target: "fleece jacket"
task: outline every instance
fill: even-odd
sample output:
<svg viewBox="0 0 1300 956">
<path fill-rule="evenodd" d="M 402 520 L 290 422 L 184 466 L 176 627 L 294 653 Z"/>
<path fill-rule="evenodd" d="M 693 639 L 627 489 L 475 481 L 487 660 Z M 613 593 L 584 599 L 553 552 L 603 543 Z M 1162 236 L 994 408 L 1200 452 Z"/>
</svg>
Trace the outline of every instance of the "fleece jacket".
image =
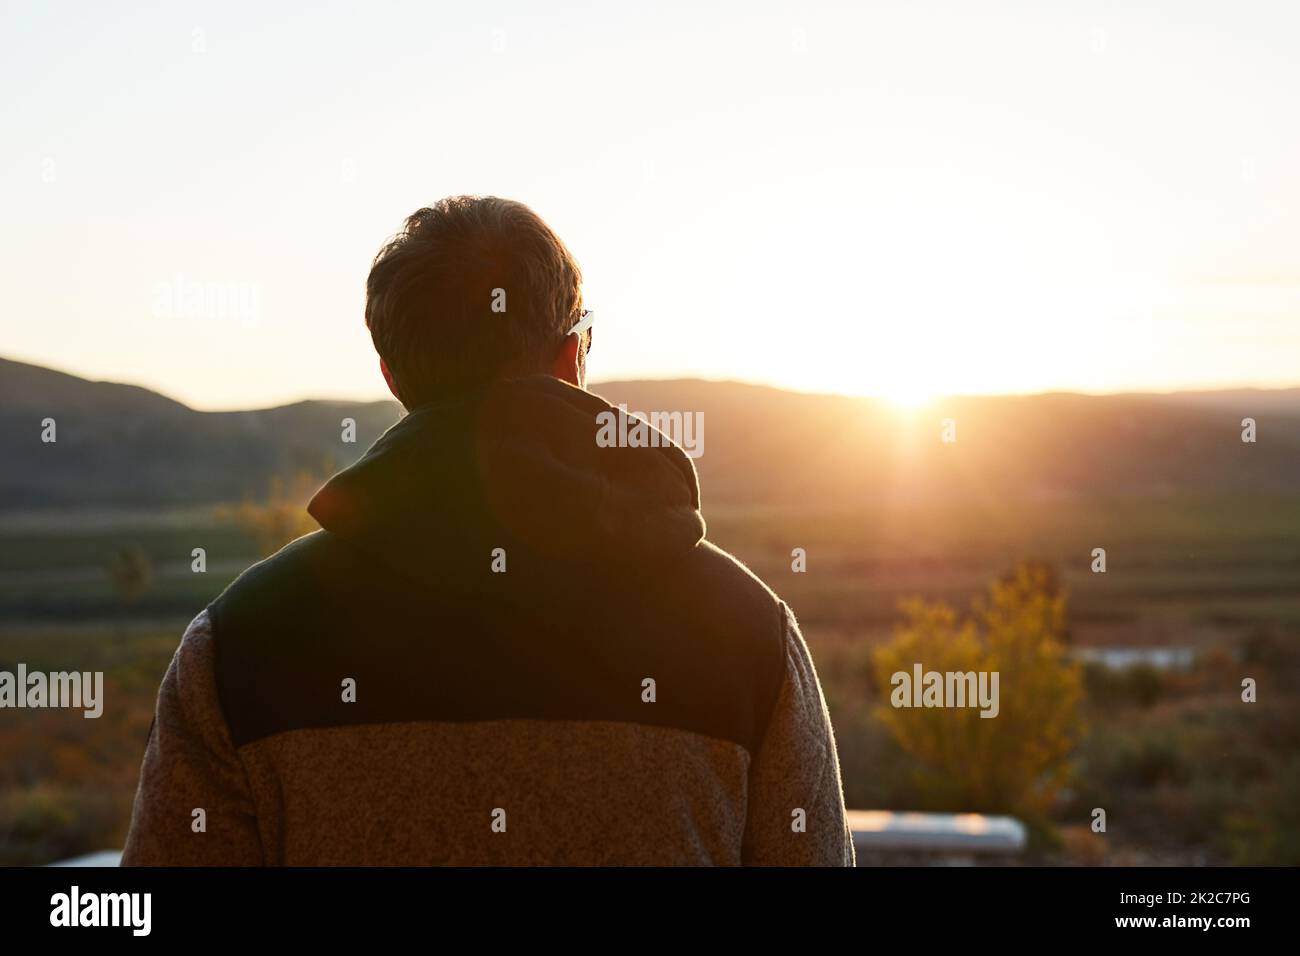
<svg viewBox="0 0 1300 956">
<path fill-rule="evenodd" d="M 625 413 L 595 395 L 545 375 L 507 381 L 408 413 L 355 462 L 325 483 L 308 508 L 321 527 L 247 570 L 191 622 L 162 681 L 123 857 L 123 865 L 853 865 L 832 725 L 811 657 L 791 610 L 742 564 L 707 540 L 694 464 L 666 438 L 644 447 L 608 447 L 597 439 L 602 420 Z"/>
</svg>

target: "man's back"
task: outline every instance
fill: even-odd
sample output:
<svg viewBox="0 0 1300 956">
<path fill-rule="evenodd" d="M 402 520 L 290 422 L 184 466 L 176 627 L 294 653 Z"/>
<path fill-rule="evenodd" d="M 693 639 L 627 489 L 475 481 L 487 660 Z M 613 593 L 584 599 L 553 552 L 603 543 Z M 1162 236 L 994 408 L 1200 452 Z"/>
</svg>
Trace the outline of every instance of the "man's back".
<svg viewBox="0 0 1300 956">
<path fill-rule="evenodd" d="M 851 864 L 834 741 L 815 674 L 792 615 L 759 580 L 703 538 L 693 466 L 677 447 L 605 448 L 596 443 L 598 415 L 614 411 L 602 399 L 542 375 L 413 412 L 321 491 L 310 508 L 323 527 L 246 572 L 192 624 L 164 682 L 124 860 L 127 864 Z M 204 809 L 206 832 L 195 832 L 193 810 Z"/>
</svg>

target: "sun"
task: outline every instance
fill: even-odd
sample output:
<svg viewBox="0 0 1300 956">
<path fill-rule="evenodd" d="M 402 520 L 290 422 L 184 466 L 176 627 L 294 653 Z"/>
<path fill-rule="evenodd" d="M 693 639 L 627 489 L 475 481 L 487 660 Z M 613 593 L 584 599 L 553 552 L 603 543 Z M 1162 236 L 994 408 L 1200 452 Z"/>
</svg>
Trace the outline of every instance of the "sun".
<svg viewBox="0 0 1300 956">
<path fill-rule="evenodd" d="M 873 380 L 867 390 L 874 393 L 899 411 L 912 412 L 929 405 L 939 397 L 939 383 L 926 374 L 927 370 L 906 362 L 897 362 L 893 368 L 884 369 L 877 366 Z"/>
<path fill-rule="evenodd" d="M 937 397 L 934 392 L 926 388 L 922 383 L 902 383 L 889 387 L 882 392 L 882 397 L 894 407 L 903 411 L 914 411 L 928 405 Z"/>
</svg>

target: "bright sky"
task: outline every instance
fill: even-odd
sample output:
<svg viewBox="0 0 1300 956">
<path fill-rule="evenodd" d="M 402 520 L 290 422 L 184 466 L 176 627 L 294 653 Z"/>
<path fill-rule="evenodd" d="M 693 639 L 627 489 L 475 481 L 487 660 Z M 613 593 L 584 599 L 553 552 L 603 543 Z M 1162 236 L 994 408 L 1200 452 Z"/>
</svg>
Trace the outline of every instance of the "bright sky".
<svg viewBox="0 0 1300 956">
<path fill-rule="evenodd" d="M 255 407 L 306 397 L 376 398 L 385 394 L 361 315 L 368 261 L 409 212 L 447 193 L 494 193 L 528 202 L 563 235 L 586 272 L 586 303 L 597 311 L 593 377 L 728 377 L 801 389 L 914 398 L 934 393 L 1144 389 L 1300 383 L 1300 8 L 1293 2 L 971 2 L 925 12 L 921 3 L 523 3 L 215 3 L 61 4 L 6 1 L 0 16 L 0 355 L 155 388 L 199 408 Z"/>
</svg>

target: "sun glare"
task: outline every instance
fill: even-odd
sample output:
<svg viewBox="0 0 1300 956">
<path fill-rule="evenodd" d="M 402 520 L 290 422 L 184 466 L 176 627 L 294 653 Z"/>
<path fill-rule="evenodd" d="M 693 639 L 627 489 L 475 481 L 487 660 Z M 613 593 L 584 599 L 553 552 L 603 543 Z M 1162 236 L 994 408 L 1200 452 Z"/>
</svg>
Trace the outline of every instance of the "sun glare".
<svg viewBox="0 0 1300 956">
<path fill-rule="evenodd" d="M 882 397 L 896 408 L 905 411 L 913 411 L 923 407 L 933 401 L 937 396 L 918 385 L 916 386 L 902 385 L 904 386 L 892 387 L 883 393 Z"/>
</svg>

